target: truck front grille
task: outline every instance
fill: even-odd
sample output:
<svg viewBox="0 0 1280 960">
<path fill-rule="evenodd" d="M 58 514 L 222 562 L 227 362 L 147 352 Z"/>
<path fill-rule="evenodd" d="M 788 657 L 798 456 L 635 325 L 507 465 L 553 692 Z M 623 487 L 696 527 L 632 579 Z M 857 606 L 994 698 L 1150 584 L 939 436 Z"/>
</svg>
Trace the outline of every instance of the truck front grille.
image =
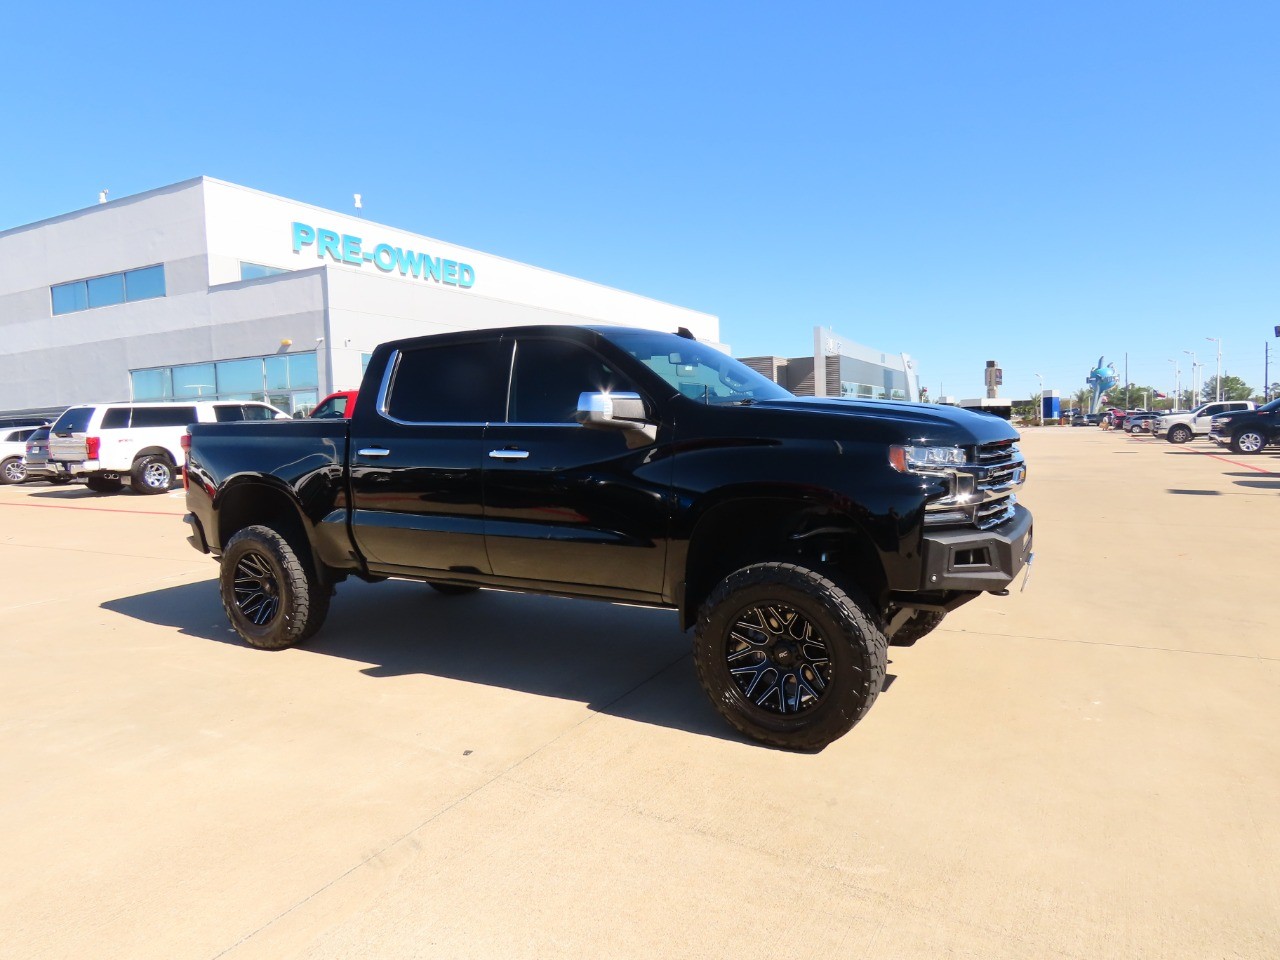
<svg viewBox="0 0 1280 960">
<path fill-rule="evenodd" d="M 985 529 L 1000 525 L 1012 516 L 1017 499 L 1015 493 L 1025 480 L 1025 461 L 1013 440 L 981 445 L 972 451 L 972 463 L 953 469 L 950 477 L 951 489 L 948 495 L 927 504 L 925 522 L 926 526 L 972 526 Z"/>
</svg>

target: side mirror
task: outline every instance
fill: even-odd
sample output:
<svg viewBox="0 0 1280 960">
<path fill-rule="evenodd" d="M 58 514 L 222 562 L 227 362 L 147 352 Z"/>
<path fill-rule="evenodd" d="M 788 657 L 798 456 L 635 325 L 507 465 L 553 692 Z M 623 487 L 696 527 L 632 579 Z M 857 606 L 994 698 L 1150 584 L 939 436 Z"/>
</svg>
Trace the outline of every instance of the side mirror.
<svg viewBox="0 0 1280 960">
<path fill-rule="evenodd" d="M 626 431 L 628 447 L 638 446 L 656 440 L 657 430 L 655 425 L 646 422 L 646 413 L 643 400 L 639 394 L 626 392 L 613 393 L 593 392 L 582 392 L 579 397 L 575 419 L 585 427 L 601 429 L 613 429 Z"/>
</svg>

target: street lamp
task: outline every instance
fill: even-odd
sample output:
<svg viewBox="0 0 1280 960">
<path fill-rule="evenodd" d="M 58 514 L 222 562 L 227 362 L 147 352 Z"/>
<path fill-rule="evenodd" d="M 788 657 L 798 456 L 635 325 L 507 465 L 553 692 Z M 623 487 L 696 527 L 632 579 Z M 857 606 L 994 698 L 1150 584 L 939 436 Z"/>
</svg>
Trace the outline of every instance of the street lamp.
<svg viewBox="0 0 1280 960">
<path fill-rule="evenodd" d="M 1037 373 L 1033 374 L 1039 379 L 1040 387 L 1038 405 L 1038 425 L 1043 426 L 1044 396 L 1043 376 Z"/>
<path fill-rule="evenodd" d="M 1192 406 L 1194 407 L 1197 401 L 1196 384 L 1196 372 L 1199 365 L 1196 359 L 1196 355 L 1194 351 L 1184 350 L 1182 352 L 1190 356 L 1192 361 L 1192 385 L 1193 401 Z"/>
<path fill-rule="evenodd" d="M 1171 406 L 1171 412 L 1179 409 L 1178 404 L 1178 395 L 1180 388 L 1180 368 L 1177 360 L 1173 358 L 1167 358 L 1167 362 L 1174 364 L 1175 383 L 1173 394 L 1173 402 Z"/>
<path fill-rule="evenodd" d="M 1222 397 L 1221 368 L 1221 339 L 1213 337 L 1205 337 L 1207 341 L 1215 342 L 1217 349 L 1217 360 L 1215 400 L 1221 401 Z"/>
</svg>

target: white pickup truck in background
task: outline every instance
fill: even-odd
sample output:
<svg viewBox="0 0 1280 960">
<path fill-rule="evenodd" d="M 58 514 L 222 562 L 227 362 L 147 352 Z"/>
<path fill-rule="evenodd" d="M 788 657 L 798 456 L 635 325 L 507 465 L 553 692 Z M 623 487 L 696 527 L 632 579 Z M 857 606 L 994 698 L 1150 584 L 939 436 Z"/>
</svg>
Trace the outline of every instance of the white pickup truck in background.
<svg viewBox="0 0 1280 960">
<path fill-rule="evenodd" d="M 1179 444 L 1188 442 L 1196 436 L 1204 437 L 1209 434 L 1213 417 L 1228 412 L 1255 409 L 1255 404 L 1251 401 L 1216 401 L 1203 404 L 1191 412 L 1173 414 L 1162 416 L 1155 422 L 1153 433 L 1156 438 L 1162 437 L 1171 443 Z"/>
</svg>

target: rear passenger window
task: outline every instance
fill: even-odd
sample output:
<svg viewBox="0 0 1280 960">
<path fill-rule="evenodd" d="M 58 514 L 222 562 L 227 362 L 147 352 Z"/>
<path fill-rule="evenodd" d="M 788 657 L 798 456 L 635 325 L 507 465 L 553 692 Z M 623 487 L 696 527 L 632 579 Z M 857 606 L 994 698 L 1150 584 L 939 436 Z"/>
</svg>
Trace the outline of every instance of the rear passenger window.
<svg viewBox="0 0 1280 960">
<path fill-rule="evenodd" d="M 245 404 L 241 409 L 241 414 L 244 420 L 251 421 L 270 421 L 275 419 L 277 411 L 268 406 L 256 404 Z"/>
<path fill-rule="evenodd" d="M 130 423 L 130 409 L 126 407 L 112 407 L 105 410 L 100 427 L 103 429 L 114 429 L 127 428 Z"/>
<path fill-rule="evenodd" d="M 480 423 L 504 420 L 511 344 L 498 341 L 454 344 L 406 351 L 400 356 L 384 409 L 392 418 L 412 423 Z"/>
<path fill-rule="evenodd" d="M 131 427 L 135 428 L 184 426 L 197 422 L 197 416 L 195 407 L 159 407 L 155 408 L 137 407 L 133 411 Z"/>
</svg>

